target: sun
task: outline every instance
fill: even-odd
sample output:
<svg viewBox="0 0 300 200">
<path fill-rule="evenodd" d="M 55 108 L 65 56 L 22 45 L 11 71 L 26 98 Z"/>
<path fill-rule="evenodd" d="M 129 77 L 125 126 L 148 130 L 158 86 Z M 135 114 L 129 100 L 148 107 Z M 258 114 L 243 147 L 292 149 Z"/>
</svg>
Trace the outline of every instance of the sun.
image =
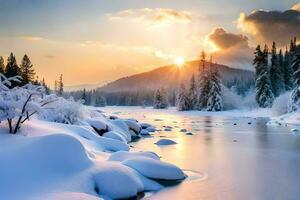
<svg viewBox="0 0 300 200">
<path fill-rule="evenodd" d="M 185 63 L 185 59 L 182 57 L 177 57 L 174 59 L 174 63 L 179 67 L 183 66 Z"/>
</svg>

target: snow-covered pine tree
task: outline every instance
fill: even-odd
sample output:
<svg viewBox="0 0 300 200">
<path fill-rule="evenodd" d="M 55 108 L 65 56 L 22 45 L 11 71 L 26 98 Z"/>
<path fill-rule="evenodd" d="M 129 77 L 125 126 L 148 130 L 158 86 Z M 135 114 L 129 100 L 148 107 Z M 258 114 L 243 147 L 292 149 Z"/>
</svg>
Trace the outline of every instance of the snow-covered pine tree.
<svg viewBox="0 0 300 200">
<path fill-rule="evenodd" d="M 3 74 L 4 74 L 5 70 L 4 60 L 2 56 L 0 56 L 0 73 Z"/>
<path fill-rule="evenodd" d="M 283 70 L 284 74 L 285 90 L 288 91 L 293 89 L 292 73 L 293 75 L 291 64 L 291 53 L 286 49 L 284 57 Z"/>
<path fill-rule="evenodd" d="M 189 91 L 187 95 L 188 95 L 188 104 L 189 110 L 195 110 L 197 107 L 197 96 L 198 98 L 197 87 L 196 82 L 194 74 L 193 74 L 191 78 L 190 83 Z"/>
<path fill-rule="evenodd" d="M 20 76 L 20 69 L 18 65 L 17 64 L 16 58 L 15 57 L 13 53 L 12 52 L 8 58 L 7 63 L 5 70 L 5 74 L 4 75 L 8 78 L 18 76 Z M 14 82 L 13 81 L 10 87 L 12 88 L 16 86 L 20 85 L 20 83 Z"/>
<path fill-rule="evenodd" d="M 201 54 L 201 61 L 199 65 L 199 86 L 197 102 L 197 109 L 200 110 L 206 109 L 207 106 L 208 94 L 210 90 L 210 84 L 208 76 L 207 69 L 205 69 L 206 55 L 204 51 Z"/>
<path fill-rule="evenodd" d="M 155 94 L 154 101 L 154 108 L 157 109 L 163 109 L 168 108 L 169 104 L 168 101 L 167 94 L 164 88 L 160 88 L 162 89 L 158 89 Z"/>
<path fill-rule="evenodd" d="M 223 103 L 222 94 L 220 77 L 217 68 L 214 69 L 210 68 L 209 77 L 211 88 L 210 86 L 210 91 L 208 97 L 207 106 L 206 110 L 209 111 L 219 111 L 223 110 Z M 212 64 L 212 61 L 211 62 Z"/>
<path fill-rule="evenodd" d="M 58 96 L 62 96 L 64 91 L 64 89 L 63 78 L 62 73 L 59 78 L 58 85 L 58 91 L 57 92 Z"/>
<path fill-rule="evenodd" d="M 276 45 L 274 41 L 272 45 L 271 58 L 270 77 L 272 88 L 273 93 L 275 96 L 276 97 L 280 95 L 280 94 L 284 92 L 284 82 L 283 77 L 284 77 L 282 73 L 281 67 L 279 64 L 279 60 L 276 49 Z"/>
<path fill-rule="evenodd" d="M 55 80 L 54 85 L 54 93 L 57 94 L 58 88 L 57 80 Z"/>
<path fill-rule="evenodd" d="M 255 51 L 255 56 L 253 64 L 255 65 L 256 73 L 256 80 L 255 84 L 256 94 L 256 100 L 259 106 L 262 107 L 271 107 L 273 103 L 274 99 L 274 95 L 272 91 L 271 83 L 269 74 L 268 63 L 268 49 L 266 44 L 263 53 L 261 50 L 260 45 L 258 45 Z"/>
<path fill-rule="evenodd" d="M 22 85 L 25 85 L 29 83 L 33 83 L 34 81 L 35 74 L 36 74 L 33 68 L 33 66 L 28 56 L 27 57 L 26 53 L 22 59 L 20 67 L 20 71 L 22 79 Z"/>
<path fill-rule="evenodd" d="M 180 87 L 178 94 L 177 101 L 177 109 L 180 111 L 185 111 L 190 109 L 189 104 L 188 92 L 187 91 L 184 84 L 181 84 Z"/>
<path fill-rule="evenodd" d="M 295 84 L 291 97 L 291 99 L 292 100 L 289 111 L 290 110 L 292 112 L 300 109 L 300 46 L 296 46 L 293 53 L 292 65 L 293 73 L 294 86 Z"/>
</svg>

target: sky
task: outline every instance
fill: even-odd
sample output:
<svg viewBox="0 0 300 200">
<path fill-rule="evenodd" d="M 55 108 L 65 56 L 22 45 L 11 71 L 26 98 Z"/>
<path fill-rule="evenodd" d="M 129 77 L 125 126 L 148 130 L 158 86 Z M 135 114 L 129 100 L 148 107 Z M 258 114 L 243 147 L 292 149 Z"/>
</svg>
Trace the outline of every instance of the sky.
<svg viewBox="0 0 300 200">
<path fill-rule="evenodd" d="M 98 84 L 114 80 L 118 78 L 150 70 L 158 66 L 172 63 L 180 57 L 189 60 L 197 59 L 203 49 L 212 54 L 215 62 L 228 65 L 232 67 L 253 70 L 251 63 L 254 47 L 258 44 L 271 43 L 274 39 L 280 48 L 285 48 L 292 36 L 300 36 L 300 5 L 298 1 L 286 0 L 136 0 L 0 0 L 0 55 L 6 59 L 11 51 L 15 54 L 19 62 L 25 53 L 29 56 L 40 78 L 44 77 L 51 86 L 61 73 L 63 74 L 65 85 Z"/>
</svg>

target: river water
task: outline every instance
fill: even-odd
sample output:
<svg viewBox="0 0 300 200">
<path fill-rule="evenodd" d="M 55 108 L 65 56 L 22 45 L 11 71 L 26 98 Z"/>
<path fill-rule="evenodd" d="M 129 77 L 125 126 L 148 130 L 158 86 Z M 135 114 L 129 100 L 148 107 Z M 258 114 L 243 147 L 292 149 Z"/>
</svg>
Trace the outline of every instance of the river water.
<svg viewBox="0 0 300 200">
<path fill-rule="evenodd" d="M 179 200 L 188 199 L 202 200 L 200 199 L 245 200 L 300 200 L 300 135 L 294 134 L 290 131 L 293 126 L 266 126 L 267 118 L 258 118 L 240 117 L 248 114 L 236 112 L 223 114 L 223 113 L 210 115 L 193 112 L 178 112 L 173 109 L 165 110 L 154 110 L 150 108 L 143 109 L 138 107 L 108 107 L 103 109 L 106 113 L 115 115 L 125 118 L 134 118 L 142 122 L 148 122 L 162 130 L 153 134 L 153 137 L 144 138 L 132 144 L 134 150 L 153 151 L 160 155 L 163 160 L 175 164 L 184 170 L 190 176 L 187 180 L 178 185 L 167 188 L 144 198 L 149 199 Z M 173 139 L 178 144 L 166 146 L 158 146 L 153 143 L 163 138 Z M 194 135 L 189 135 L 179 130 L 185 128 Z M 165 126 L 172 126 L 171 131 L 164 131 Z"/>
</svg>

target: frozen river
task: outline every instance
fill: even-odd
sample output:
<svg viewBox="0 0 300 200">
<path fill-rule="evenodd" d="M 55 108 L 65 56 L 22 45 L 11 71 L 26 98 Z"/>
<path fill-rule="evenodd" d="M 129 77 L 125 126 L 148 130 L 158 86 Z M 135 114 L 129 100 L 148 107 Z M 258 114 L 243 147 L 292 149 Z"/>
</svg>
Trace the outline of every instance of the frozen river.
<svg viewBox="0 0 300 200">
<path fill-rule="evenodd" d="M 220 116 L 215 114 L 208 116 L 194 112 L 178 112 L 173 109 L 167 110 L 154 110 L 150 108 L 144 109 L 137 107 L 108 107 L 103 109 L 107 113 L 126 118 L 135 118 L 143 122 L 147 122 L 155 125 L 157 129 L 161 129 L 161 131 L 157 132 L 152 137 L 142 139 L 132 145 L 135 150 L 153 151 L 159 154 L 163 160 L 173 163 L 184 169 L 189 176 L 187 180 L 176 186 L 169 187 L 146 198 L 151 199 L 179 200 L 188 199 L 193 199 L 197 200 L 201 199 L 244 200 L 274 200 L 278 199 L 291 200 L 300 198 L 300 135 L 294 134 L 290 132 L 291 126 L 278 126 L 274 127 L 266 125 L 268 118 L 254 118 L 240 117 L 244 115 L 238 112 L 230 113 L 224 113 Z M 153 144 L 163 138 L 168 138 L 177 142 L 177 144 L 163 147 Z M 164 131 L 164 126 L 172 126 L 171 131 Z M 189 135 L 179 130 L 183 128 L 194 135 Z"/>
</svg>

